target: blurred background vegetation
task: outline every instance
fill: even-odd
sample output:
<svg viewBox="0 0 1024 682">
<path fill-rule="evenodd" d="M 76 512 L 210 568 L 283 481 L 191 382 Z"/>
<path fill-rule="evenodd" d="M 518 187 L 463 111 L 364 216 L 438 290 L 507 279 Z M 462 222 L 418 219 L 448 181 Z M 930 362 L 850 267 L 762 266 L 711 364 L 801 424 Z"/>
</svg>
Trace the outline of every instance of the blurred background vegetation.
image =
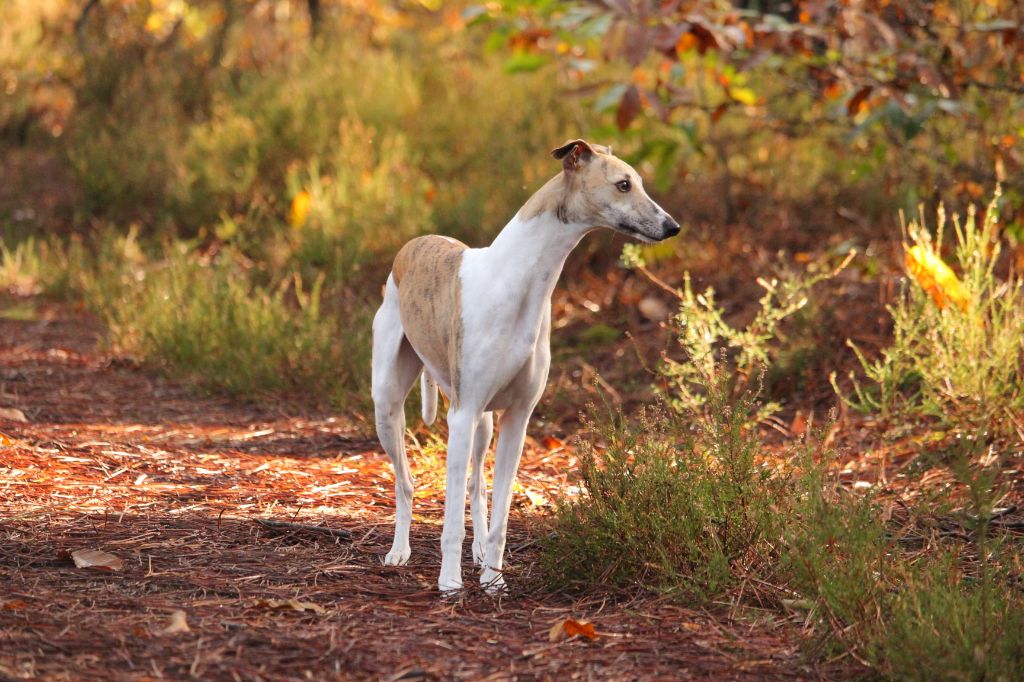
<svg viewBox="0 0 1024 682">
<path fill-rule="evenodd" d="M 82 297 L 109 322 L 113 346 L 215 387 L 252 395 L 292 388 L 348 405 L 365 392 L 367 324 L 392 254 L 409 237 L 428 232 L 448 233 L 473 245 L 484 245 L 556 168 L 545 152 L 563 139 L 583 135 L 610 145 L 649 176 L 655 194 L 689 229 L 673 246 L 647 255 L 674 286 L 689 268 L 752 295 L 751 261 L 773 270 L 868 252 L 856 267 L 873 271 L 885 264 L 898 210 L 943 201 L 960 208 L 1004 182 L 999 226 L 1009 260 L 1022 261 L 1024 198 L 1019 181 L 1024 153 L 1021 8 L 1012 0 L 969 3 L 942 0 L 587 2 L 522 1 L 499 3 L 349 0 L 10 0 L 0 5 L 0 224 L 7 286 Z M 607 254 L 608 237 L 570 262 L 570 269 L 627 288 L 603 307 L 636 304 L 643 295 Z M 592 321 L 568 342 L 585 352 L 619 336 Z M 255 340 L 244 322 L 223 317 L 249 306 L 268 339 Z M 174 319 L 152 320 L 162 301 L 173 299 Z M 793 348 L 787 358 L 804 367 L 808 349 Z M 637 315 L 622 313 L 636 336 Z M 807 386 L 782 377 L 774 386 Z"/>
</svg>

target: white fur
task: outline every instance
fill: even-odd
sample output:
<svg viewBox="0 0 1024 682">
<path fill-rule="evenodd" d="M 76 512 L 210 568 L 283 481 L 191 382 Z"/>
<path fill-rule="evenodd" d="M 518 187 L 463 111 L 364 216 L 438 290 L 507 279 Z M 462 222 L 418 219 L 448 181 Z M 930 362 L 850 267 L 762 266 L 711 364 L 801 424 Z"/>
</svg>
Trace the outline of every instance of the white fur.
<svg viewBox="0 0 1024 682">
<path fill-rule="evenodd" d="M 444 523 L 441 541 L 442 562 L 438 586 L 445 593 L 462 588 L 461 550 L 465 534 L 465 502 L 468 489 L 473 527 L 473 558 L 482 568 L 480 582 L 491 592 L 503 589 L 502 566 L 513 483 L 522 452 L 528 421 L 546 385 L 550 363 L 551 296 L 567 257 L 585 234 L 594 229 L 600 216 L 581 222 L 562 223 L 553 212 L 544 212 L 527 219 L 513 218 L 489 247 L 464 250 L 460 269 L 463 336 L 457 401 L 448 412 L 449 435 Z M 378 435 L 395 466 L 396 504 L 396 529 L 392 548 L 384 560 L 387 565 L 402 565 L 408 560 L 412 489 L 404 442 L 404 399 L 423 363 L 405 339 L 398 305 L 398 288 L 389 276 L 382 305 L 374 320 L 373 387 Z M 483 462 L 492 435 L 492 413 L 500 412 L 500 430 L 496 449 L 490 523 L 488 527 Z M 424 419 L 428 421 L 434 412 L 428 401 L 433 378 L 441 376 L 428 365 L 423 371 Z M 647 196 L 643 210 L 658 220 L 669 221 L 675 229 L 660 235 L 662 239 L 678 232 L 678 226 Z M 452 396 L 451 387 L 441 384 L 441 389 Z"/>
</svg>

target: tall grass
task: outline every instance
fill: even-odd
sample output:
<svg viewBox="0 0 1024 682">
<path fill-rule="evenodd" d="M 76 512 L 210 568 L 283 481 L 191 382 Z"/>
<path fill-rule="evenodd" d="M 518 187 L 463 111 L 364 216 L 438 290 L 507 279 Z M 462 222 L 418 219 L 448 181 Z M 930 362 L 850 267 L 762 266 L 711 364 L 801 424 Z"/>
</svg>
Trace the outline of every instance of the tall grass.
<svg viewBox="0 0 1024 682">
<path fill-rule="evenodd" d="M 204 387 L 249 399 L 266 399 L 269 394 L 293 394 L 306 402 L 352 406 L 363 405 L 369 362 L 368 320 L 363 308 L 343 321 L 337 315 L 325 316 L 321 311 L 323 277 L 305 287 L 298 275 L 270 289 L 253 284 L 242 267 L 225 253 L 210 262 L 182 248 L 169 248 L 162 258 L 137 269 L 122 270 L 119 277 L 104 276 L 94 280 L 87 294 L 108 327 L 110 344 L 119 351 L 143 358 L 174 375 L 188 379 Z"/>
<path fill-rule="evenodd" d="M 1024 441 L 1024 283 L 1014 272 L 1004 279 L 998 275 L 1001 240 L 998 228 L 998 191 L 981 218 L 972 205 L 964 221 L 953 215 L 953 247 L 959 277 L 942 261 L 941 254 L 948 226 L 945 211 L 939 207 L 934 237 L 927 229 L 924 214 L 905 228 L 908 240 L 905 244 L 909 281 L 897 303 L 889 309 L 895 326 L 893 343 L 874 361 L 869 362 L 858 348 L 854 347 L 869 382 L 865 387 L 854 380 L 855 398 L 850 402 L 860 409 L 907 417 L 924 416 L 965 431 L 992 430 L 994 435 L 1011 436 Z"/>
</svg>

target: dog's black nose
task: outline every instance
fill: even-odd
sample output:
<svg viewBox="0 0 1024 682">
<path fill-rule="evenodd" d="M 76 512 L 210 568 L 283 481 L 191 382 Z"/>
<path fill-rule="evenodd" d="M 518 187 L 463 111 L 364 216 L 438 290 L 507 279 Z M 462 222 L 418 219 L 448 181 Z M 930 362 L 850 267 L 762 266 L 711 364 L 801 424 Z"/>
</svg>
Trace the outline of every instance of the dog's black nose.
<svg viewBox="0 0 1024 682">
<path fill-rule="evenodd" d="M 665 239 L 675 236 L 680 232 L 680 225 L 670 216 L 666 216 L 662 223 L 662 227 Z"/>
</svg>

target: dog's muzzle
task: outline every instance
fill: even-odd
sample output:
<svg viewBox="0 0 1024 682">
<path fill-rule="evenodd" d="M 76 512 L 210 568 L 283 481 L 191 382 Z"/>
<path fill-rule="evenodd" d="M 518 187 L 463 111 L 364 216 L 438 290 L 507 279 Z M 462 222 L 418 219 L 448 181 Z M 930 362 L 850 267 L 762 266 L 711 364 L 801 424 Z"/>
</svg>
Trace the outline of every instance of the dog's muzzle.
<svg viewBox="0 0 1024 682">
<path fill-rule="evenodd" d="M 680 225 L 670 216 L 666 215 L 661 225 L 662 231 L 662 235 L 661 239 L 667 239 L 677 235 L 680 231 Z"/>
</svg>

